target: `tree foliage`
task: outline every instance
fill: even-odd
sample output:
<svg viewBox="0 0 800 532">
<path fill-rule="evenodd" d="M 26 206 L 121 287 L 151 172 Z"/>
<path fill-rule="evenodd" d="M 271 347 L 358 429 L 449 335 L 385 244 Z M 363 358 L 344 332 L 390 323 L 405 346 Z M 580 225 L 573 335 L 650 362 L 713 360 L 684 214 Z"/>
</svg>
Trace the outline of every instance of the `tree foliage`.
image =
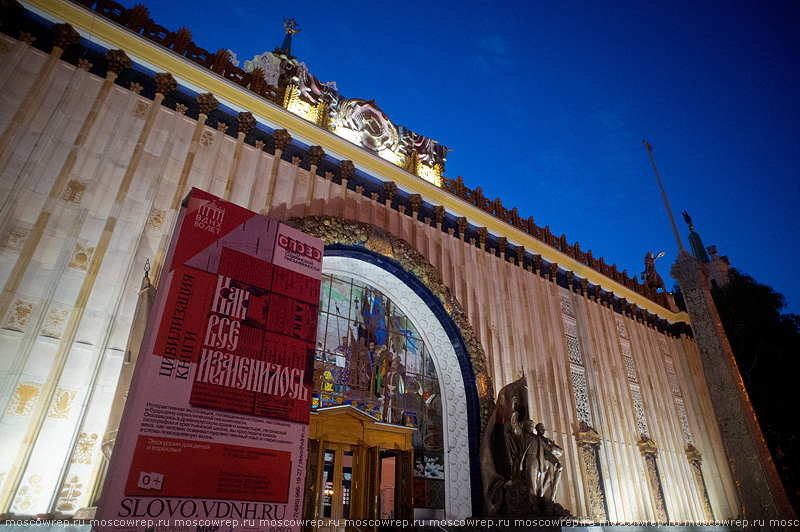
<svg viewBox="0 0 800 532">
<path fill-rule="evenodd" d="M 800 315 L 781 313 L 786 306 L 785 297 L 768 286 L 760 283 L 748 275 L 731 268 L 728 284 L 712 289 L 712 294 L 738 366 L 767 442 L 794 507 L 800 509 L 800 430 L 797 423 L 797 380 L 800 375 Z"/>
</svg>

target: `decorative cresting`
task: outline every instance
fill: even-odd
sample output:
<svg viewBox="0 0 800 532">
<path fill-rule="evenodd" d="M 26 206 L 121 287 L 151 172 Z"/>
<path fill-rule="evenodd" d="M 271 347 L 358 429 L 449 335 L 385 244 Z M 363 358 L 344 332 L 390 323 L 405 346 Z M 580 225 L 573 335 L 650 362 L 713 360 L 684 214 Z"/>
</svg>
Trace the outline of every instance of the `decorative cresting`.
<svg viewBox="0 0 800 532">
<path fill-rule="evenodd" d="M 665 502 L 663 490 L 656 458 L 658 453 L 658 446 L 648 437 L 642 435 L 642 439 L 636 444 L 645 460 L 645 471 L 652 493 L 655 505 L 655 519 L 659 522 L 666 524 L 669 520 Z"/>
<path fill-rule="evenodd" d="M 422 255 L 407 242 L 373 225 L 325 215 L 316 215 L 303 218 L 290 219 L 289 224 L 302 231 L 323 240 L 325 245 L 338 244 L 353 246 L 360 246 L 393 259 L 407 272 L 413 274 L 432 294 L 438 298 L 450 317 L 458 328 L 467 349 L 474 374 L 480 403 L 481 434 L 494 408 L 494 393 L 492 383 L 487 368 L 485 353 L 462 307 L 444 284 L 438 270 Z"/>
<path fill-rule="evenodd" d="M 575 437 L 580 450 L 581 459 L 583 466 L 589 497 L 590 511 L 595 522 L 601 522 L 608 521 L 608 509 L 600 463 L 599 449 L 602 439 L 595 429 L 585 423 L 581 423 Z"/>
<path fill-rule="evenodd" d="M 595 258 L 591 250 L 583 252 L 579 243 L 569 244 L 566 235 L 556 236 L 548 226 L 541 227 L 534 223 L 533 217 L 524 218 L 518 211 L 516 207 L 509 209 L 503 206 L 501 199 L 490 200 L 483 195 L 481 186 L 472 190 L 466 187 L 461 176 L 453 180 L 442 175 L 441 180 L 441 188 L 487 212 L 523 232 L 563 253 L 581 263 L 612 279 L 665 308 L 669 308 L 666 292 L 657 292 L 645 283 L 639 282 L 636 276 L 630 279 L 626 270 L 618 271 L 616 264 L 609 265 L 605 262 L 603 257 Z"/>
<path fill-rule="evenodd" d="M 687 446 L 686 455 L 689 462 L 696 482 L 700 491 L 704 515 L 707 521 L 714 522 L 714 516 L 709 497 L 702 470 L 702 454 L 691 444 Z"/>
</svg>

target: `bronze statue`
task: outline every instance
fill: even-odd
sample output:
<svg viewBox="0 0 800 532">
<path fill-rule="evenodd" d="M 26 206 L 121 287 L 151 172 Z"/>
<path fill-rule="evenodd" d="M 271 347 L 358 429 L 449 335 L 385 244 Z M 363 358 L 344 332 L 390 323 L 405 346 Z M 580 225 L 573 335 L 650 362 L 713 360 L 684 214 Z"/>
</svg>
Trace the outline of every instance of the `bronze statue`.
<svg viewBox="0 0 800 532">
<path fill-rule="evenodd" d="M 685 221 L 689 227 L 689 231 L 693 231 L 693 226 L 691 217 L 689 215 L 685 209 L 682 213 L 683 216 Z"/>
<path fill-rule="evenodd" d="M 656 290 L 660 288 L 666 291 L 664 283 L 662 279 L 655 269 L 655 260 L 663 255 L 662 251 L 658 256 L 654 257 L 652 252 L 647 252 L 644 260 L 645 264 L 645 270 L 642 274 L 644 283 L 651 289 Z"/>
<path fill-rule="evenodd" d="M 528 394 L 526 379 L 525 377 L 504 387 L 499 393 L 495 409 L 489 420 L 482 439 L 480 451 L 480 460 L 484 494 L 484 514 L 488 516 L 509 515 L 538 515 L 561 516 L 569 513 L 553 501 L 562 469 L 560 458 L 563 453 L 562 449 L 545 435 L 544 425 L 540 423 L 535 426 L 530 418 L 527 398 Z"/>
</svg>

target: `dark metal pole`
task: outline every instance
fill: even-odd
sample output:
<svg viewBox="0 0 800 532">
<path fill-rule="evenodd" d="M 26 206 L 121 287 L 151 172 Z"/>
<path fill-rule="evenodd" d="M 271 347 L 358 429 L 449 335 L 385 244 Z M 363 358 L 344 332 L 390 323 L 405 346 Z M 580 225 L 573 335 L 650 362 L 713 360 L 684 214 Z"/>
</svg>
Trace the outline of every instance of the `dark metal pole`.
<svg viewBox="0 0 800 532">
<path fill-rule="evenodd" d="M 669 203 L 657 170 L 652 153 L 652 148 L 644 139 L 643 142 L 649 154 L 661 192 L 662 197 L 669 217 L 679 250 L 683 250 L 683 248 L 679 234 Z"/>
</svg>

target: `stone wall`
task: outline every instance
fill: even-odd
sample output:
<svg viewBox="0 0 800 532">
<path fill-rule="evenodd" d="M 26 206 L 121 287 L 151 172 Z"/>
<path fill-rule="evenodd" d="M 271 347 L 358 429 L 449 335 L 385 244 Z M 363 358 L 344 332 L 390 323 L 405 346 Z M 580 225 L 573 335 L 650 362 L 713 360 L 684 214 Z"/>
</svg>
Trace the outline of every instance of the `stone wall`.
<svg viewBox="0 0 800 532">
<path fill-rule="evenodd" d="M 153 100 L 141 95 L 138 84 L 116 85 L 113 69 L 104 79 L 16 39 L 0 35 L 0 197 L 7 198 L 0 214 L 0 281 L 4 285 L 0 334 L 0 455 L 1 513 L 67 515 L 93 502 L 104 467 L 100 447 L 125 350 L 145 260 L 153 264 L 151 276 L 156 285 L 180 201 L 192 186 L 284 220 L 322 214 L 372 224 L 409 243 L 430 262 L 461 307 L 486 355 L 487 368 L 495 391 L 526 373 L 534 419 L 548 427 L 550 437 L 563 446 L 565 470 L 556 499 L 578 516 L 596 517 L 598 490 L 602 492 L 610 522 L 659 518 L 659 504 L 672 520 L 707 521 L 709 504 L 715 518 L 736 517 L 739 507 L 693 339 L 658 328 L 651 316 L 609 295 L 581 283 L 557 268 L 557 255 L 524 267 L 463 237 L 464 231 L 442 231 L 442 220 L 432 220 L 347 184 L 355 169 L 341 162 L 342 173 L 317 175 L 317 164 L 304 169 L 301 158 L 281 159 L 292 135 L 272 131 L 275 153 L 245 141 L 246 132 L 228 136 L 224 122 L 213 128 L 205 124 L 216 103 L 210 96 L 201 96 L 199 119 L 184 115 L 182 105 L 162 106 L 166 84 Z M 689 444 L 701 453 L 706 493 L 698 486 L 694 463 L 685 453 Z M 590 459 L 579 435 L 589 427 L 599 436 Z M 469 218 L 472 207 L 454 199 L 447 212 Z M 648 460 L 657 464 L 663 501 L 654 490 Z M 656 450 L 641 453 L 643 419 Z M 384 175 L 372 173 L 371 179 L 387 181 Z M 272 123 L 255 113 L 260 124 Z"/>
</svg>

